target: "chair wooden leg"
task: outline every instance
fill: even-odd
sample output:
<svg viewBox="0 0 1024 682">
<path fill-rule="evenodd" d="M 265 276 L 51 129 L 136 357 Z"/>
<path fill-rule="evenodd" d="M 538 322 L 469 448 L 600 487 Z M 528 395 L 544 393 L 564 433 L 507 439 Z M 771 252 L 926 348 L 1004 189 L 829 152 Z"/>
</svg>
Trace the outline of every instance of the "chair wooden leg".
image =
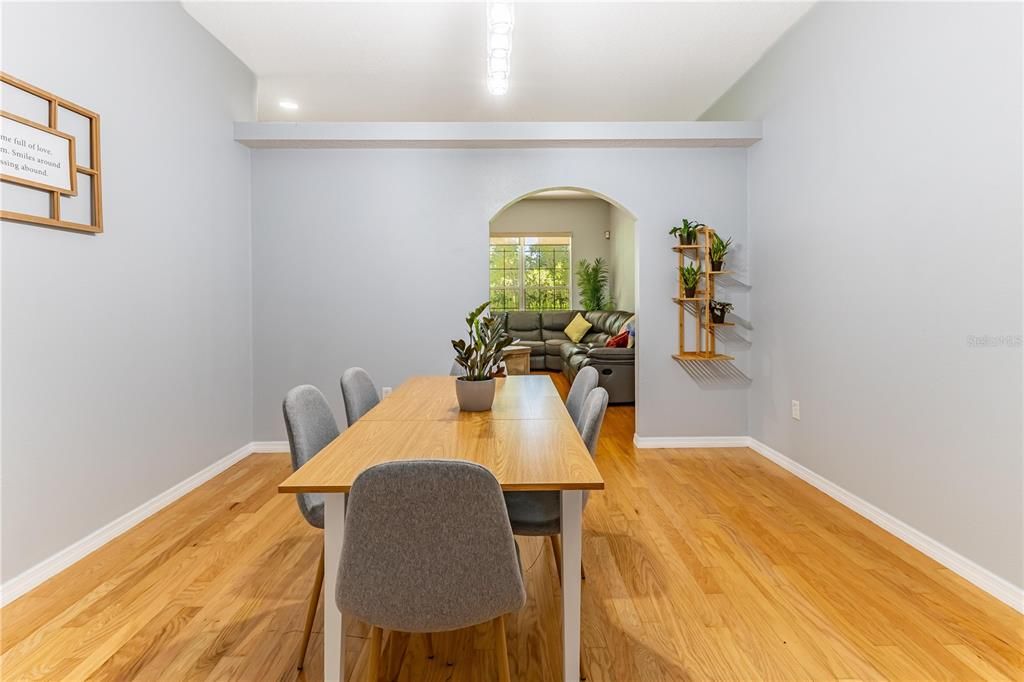
<svg viewBox="0 0 1024 682">
<path fill-rule="evenodd" d="M 428 659 L 435 659 L 434 646 L 432 636 L 432 633 L 424 633 Z"/>
<path fill-rule="evenodd" d="M 585 566 L 583 562 L 581 560 L 581 578 L 582 580 L 586 580 L 586 575 Z"/>
<path fill-rule="evenodd" d="M 549 540 L 553 551 L 556 567 L 560 585 L 562 581 L 562 556 L 560 538 L 556 535 L 549 536 Z"/>
<path fill-rule="evenodd" d="M 503 616 L 499 616 L 494 620 L 495 628 L 497 663 L 499 682 L 510 682 L 510 672 L 508 656 L 505 625 Z"/>
<path fill-rule="evenodd" d="M 380 627 L 376 626 L 372 626 L 368 646 L 369 646 L 368 679 L 372 682 L 379 682 L 382 644 L 382 631 Z"/>
<path fill-rule="evenodd" d="M 387 642 L 382 653 L 382 671 L 387 682 L 395 682 L 399 677 L 410 640 L 410 632 L 390 631 Z"/>
<path fill-rule="evenodd" d="M 324 574 L 324 551 L 321 549 L 320 557 L 315 580 L 309 600 L 303 634 L 298 665 L 299 670 L 303 670 L 306 655 L 316 612 L 322 590 Z"/>
<path fill-rule="evenodd" d="M 583 649 L 581 645 L 580 652 L 580 666 L 579 664 L 580 672 L 580 680 L 587 680 L 588 676 L 584 664 L 583 653 Z"/>
</svg>

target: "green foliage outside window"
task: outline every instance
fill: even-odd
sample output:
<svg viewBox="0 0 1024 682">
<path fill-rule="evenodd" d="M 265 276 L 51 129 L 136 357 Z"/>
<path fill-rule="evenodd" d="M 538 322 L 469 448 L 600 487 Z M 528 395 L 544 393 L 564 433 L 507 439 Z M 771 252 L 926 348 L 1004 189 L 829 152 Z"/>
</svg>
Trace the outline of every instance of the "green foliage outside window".
<svg viewBox="0 0 1024 682">
<path fill-rule="evenodd" d="M 492 312 L 521 310 L 538 311 L 571 309 L 571 246 L 569 237 L 538 237 L 518 236 L 514 237 L 492 237 L 489 258 L 490 286 L 490 302 Z"/>
</svg>

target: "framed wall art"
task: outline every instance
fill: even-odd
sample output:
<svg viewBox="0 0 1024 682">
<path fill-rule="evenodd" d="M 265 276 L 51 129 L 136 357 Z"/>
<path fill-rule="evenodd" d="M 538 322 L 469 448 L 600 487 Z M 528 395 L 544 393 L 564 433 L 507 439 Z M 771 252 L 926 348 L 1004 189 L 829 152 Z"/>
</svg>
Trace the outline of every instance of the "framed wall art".
<svg viewBox="0 0 1024 682">
<path fill-rule="evenodd" d="M 97 113 L 0 71 L 0 86 L 3 90 L 0 107 L 0 180 L 3 184 L 0 219 L 96 234 L 103 232 L 100 151 L 100 118 Z"/>
</svg>

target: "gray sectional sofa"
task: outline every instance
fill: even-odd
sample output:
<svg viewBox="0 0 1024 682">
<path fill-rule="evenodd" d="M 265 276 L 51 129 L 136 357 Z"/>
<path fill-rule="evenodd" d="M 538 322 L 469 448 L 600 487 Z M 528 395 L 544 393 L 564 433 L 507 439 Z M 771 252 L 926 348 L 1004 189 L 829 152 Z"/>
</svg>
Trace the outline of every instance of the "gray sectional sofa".
<svg viewBox="0 0 1024 682">
<path fill-rule="evenodd" d="M 635 348 L 606 348 L 605 344 L 611 336 L 615 336 L 634 313 L 623 311 L 575 311 L 531 312 L 519 311 L 501 314 L 506 330 L 520 345 L 531 347 L 530 370 L 549 370 L 562 371 L 571 382 L 581 367 L 592 366 L 599 371 L 600 385 L 608 390 L 610 403 L 634 403 L 635 389 L 634 380 Z M 569 340 L 564 330 L 578 312 L 593 325 L 577 345 Z"/>
</svg>

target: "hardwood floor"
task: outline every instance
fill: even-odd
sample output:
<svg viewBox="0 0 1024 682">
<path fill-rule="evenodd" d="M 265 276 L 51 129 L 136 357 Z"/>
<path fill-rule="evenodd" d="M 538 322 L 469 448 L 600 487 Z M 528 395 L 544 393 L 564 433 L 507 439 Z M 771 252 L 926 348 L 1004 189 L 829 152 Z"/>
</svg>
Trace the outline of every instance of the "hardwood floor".
<svg viewBox="0 0 1024 682">
<path fill-rule="evenodd" d="M 597 459 L 608 490 L 592 495 L 585 514 L 584 654 L 591 680 L 620 682 L 676 680 L 1024 679 L 1024 617 L 748 449 L 633 450 L 633 408 L 610 407 Z M 305 671 L 296 671 L 296 656 L 320 548 L 320 533 L 303 523 L 293 498 L 274 491 L 290 470 L 287 455 L 253 455 L 0 611 L 0 676 L 5 680 L 193 680 L 321 680 L 322 608 L 318 612 Z M 557 680 L 560 651 L 558 583 L 549 543 L 529 537 L 521 543 L 529 597 L 526 607 L 506 622 L 513 681 Z M 434 637 L 436 657 L 429 660 L 424 637 L 398 637 L 382 662 L 403 682 L 497 680 L 493 623 L 478 627 Z M 366 679 L 368 629 L 355 623 L 346 636 L 350 679 Z"/>
</svg>

